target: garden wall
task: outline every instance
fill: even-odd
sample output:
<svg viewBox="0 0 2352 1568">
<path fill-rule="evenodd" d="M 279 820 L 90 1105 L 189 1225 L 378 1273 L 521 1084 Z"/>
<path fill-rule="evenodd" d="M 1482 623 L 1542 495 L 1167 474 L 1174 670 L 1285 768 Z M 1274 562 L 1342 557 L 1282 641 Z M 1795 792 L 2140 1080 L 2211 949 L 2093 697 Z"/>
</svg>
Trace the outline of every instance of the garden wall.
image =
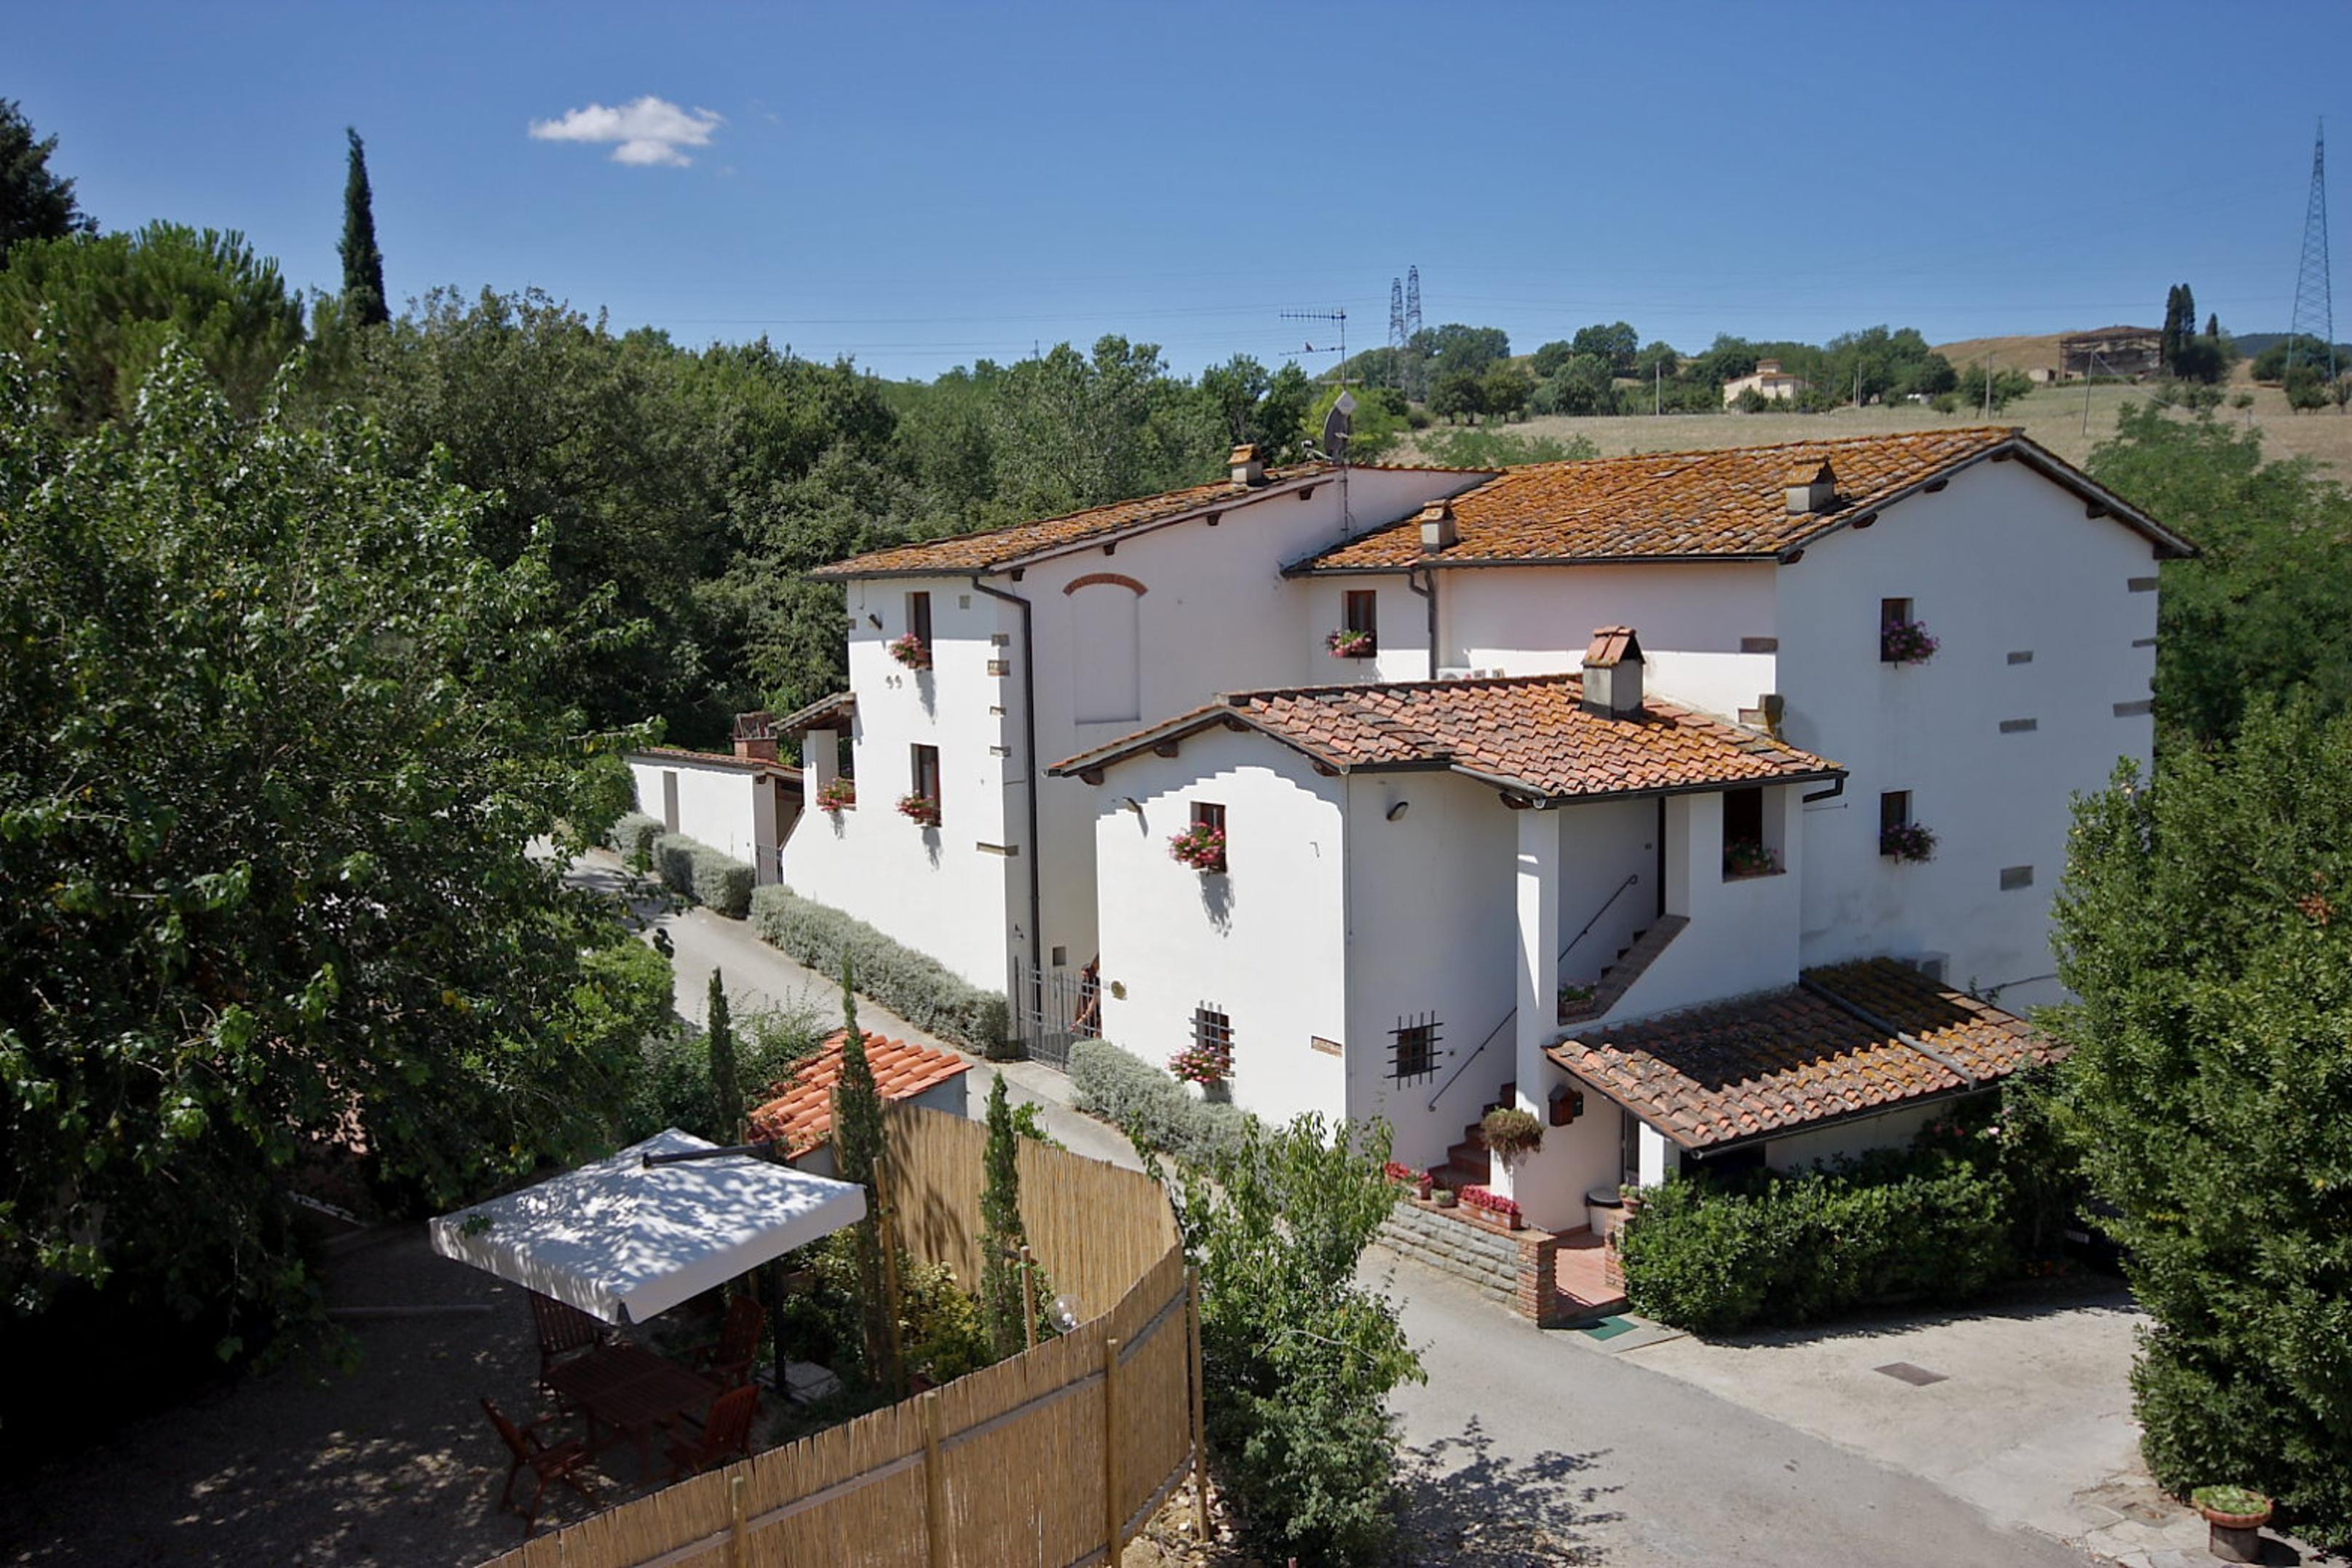
<svg viewBox="0 0 2352 1568">
<path fill-rule="evenodd" d="M 1536 1230 L 1507 1231 L 1460 1210 L 1444 1211 L 1403 1198 L 1397 1202 L 1380 1229 L 1381 1243 L 1417 1263 L 1464 1280 L 1494 1300 L 1547 1328 L 1567 1320 L 1557 1289 L 1557 1238 L 1549 1232 Z"/>
</svg>

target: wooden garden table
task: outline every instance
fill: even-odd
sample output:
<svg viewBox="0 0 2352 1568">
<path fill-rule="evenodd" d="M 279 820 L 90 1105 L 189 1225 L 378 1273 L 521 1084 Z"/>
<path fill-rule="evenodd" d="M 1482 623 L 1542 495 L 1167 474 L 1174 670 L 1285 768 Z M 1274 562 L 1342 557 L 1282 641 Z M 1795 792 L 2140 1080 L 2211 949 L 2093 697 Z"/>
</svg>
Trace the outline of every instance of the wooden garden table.
<svg viewBox="0 0 2352 1568">
<path fill-rule="evenodd" d="M 577 1405 L 587 1416 L 589 1448 L 599 1450 L 598 1427 L 601 1423 L 635 1440 L 640 1458 L 642 1473 L 650 1473 L 651 1439 L 655 1428 L 667 1426 L 684 1415 L 705 1408 L 721 1390 L 715 1384 L 638 1344 L 625 1343 L 599 1347 L 549 1370 L 545 1381 L 555 1393 Z"/>
</svg>

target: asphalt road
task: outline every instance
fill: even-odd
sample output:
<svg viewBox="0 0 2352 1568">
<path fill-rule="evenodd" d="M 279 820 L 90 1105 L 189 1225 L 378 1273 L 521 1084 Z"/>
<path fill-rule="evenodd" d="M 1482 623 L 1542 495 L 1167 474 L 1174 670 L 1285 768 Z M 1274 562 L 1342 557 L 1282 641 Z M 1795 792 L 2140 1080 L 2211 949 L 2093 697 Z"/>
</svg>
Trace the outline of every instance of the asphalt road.
<svg viewBox="0 0 2352 1568">
<path fill-rule="evenodd" d="M 1373 1253 L 1370 1266 L 1393 1271 L 1388 1285 L 1429 1377 L 1394 1395 L 1414 1468 L 1407 1538 L 1412 1561 L 1476 1565 L 1590 1563 L 1634 1568 L 1668 1564 L 1734 1564 L 1748 1568 L 2085 1568 L 2096 1560 L 2042 1535 L 2006 1529 L 1934 1485 L 1729 1403 L 1705 1390 L 1594 1349 L 1570 1331 L 1540 1331 L 1454 1281 Z"/>
</svg>

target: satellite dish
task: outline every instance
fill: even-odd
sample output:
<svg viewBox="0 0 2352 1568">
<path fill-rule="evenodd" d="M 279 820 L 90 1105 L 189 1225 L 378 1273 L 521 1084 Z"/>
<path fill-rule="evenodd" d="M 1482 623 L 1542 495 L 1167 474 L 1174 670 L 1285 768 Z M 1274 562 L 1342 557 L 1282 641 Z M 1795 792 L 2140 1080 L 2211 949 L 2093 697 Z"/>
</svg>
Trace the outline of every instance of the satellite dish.
<svg viewBox="0 0 2352 1568">
<path fill-rule="evenodd" d="M 1328 413 L 1322 427 L 1321 449 L 1335 462 L 1345 462 L 1351 440 L 1352 415 L 1356 403 L 1351 394 L 1344 391 Z"/>
</svg>

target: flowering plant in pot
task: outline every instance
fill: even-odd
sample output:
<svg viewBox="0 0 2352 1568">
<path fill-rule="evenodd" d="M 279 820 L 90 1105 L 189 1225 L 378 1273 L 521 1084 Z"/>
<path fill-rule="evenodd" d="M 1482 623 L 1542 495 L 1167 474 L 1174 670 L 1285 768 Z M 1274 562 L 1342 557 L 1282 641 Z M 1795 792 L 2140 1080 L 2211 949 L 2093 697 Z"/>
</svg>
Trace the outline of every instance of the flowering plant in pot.
<svg viewBox="0 0 2352 1568">
<path fill-rule="evenodd" d="M 911 669 L 923 670 L 932 668 L 931 651 L 926 643 L 910 631 L 887 644 L 891 656 L 903 666 Z"/>
<path fill-rule="evenodd" d="M 1170 841 L 1171 858 L 1205 873 L 1223 872 L 1226 868 L 1226 842 L 1223 831 L 1202 824 L 1195 824 L 1172 837 Z"/>
<path fill-rule="evenodd" d="M 1170 1058 L 1169 1069 L 1177 1079 L 1208 1089 L 1223 1083 L 1231 1078 L 1233 1065 L 1229 1047 L 1222 1047 L 1203 1042 L 1196 1042 Z"/>
<path fill-rule="evenodd" d="M 1746 878 L 1778 874 L 1782 868 L 1777 855 L 1768 847 L 1755 840 L 1740 839 L 1727 842 L 1724 848 L 1723 868 L 1726 878 Z"/>
<path fill-rule="evenodd" d="M 1895 619 L 1882 624 L 1881 647 L 1882 661 L 1901 664 L 1922 664 L 1932 658 L 1939 646 L 1937 640 L 1928 634 L 1922 622 Z"/>
<path fill-rule="evenodd" d="M 1413 1189 L 1417 1195 L 1425 1199 L 1429 1194 L 1433 1180 L 1428 1173 L 1398 1162 L 1387 1162 L 1383 1173 L 1391 1182 Z"/>
<path fill-rule="evenodd" d="M 1479 1123 L 1485 1146 L 1507 1168 L 1540 1147 L 1543 1135 L 1542 1122 L 1532 1113 L 1516 1107 L 1502 1107 L 1487 1112 Z"/>
<path fill-rule="evenodd" d="M 937 827 L 940 821 L 940 803 L 929 795 L 919 794 L 908 794 L 897 801 L 897 808 L 903 815 L 925 827 Z"/>
<path fill-rule="evenodd" d="M 1880 855 L 1903 862 L 1924 862 L 1932 859 L 1937 841 L 1936 837 L 1928 828 L 1915 823 L 1892 824 L 1882 830 L 1880 844 Z"/>
<path fill-rule="evenodd" d="M 1327 646 L 1332 657 L 1343 658 L 1360 658 L 1372 657 L 1376 651 L 1376 639 L 1371 632 L 1361 630 L 1344 628 L 1328 633 Z"/>
<path fill-rule="evenodd" d="M 1525 1224 L 1523 1211 L 1516 1200 L 1481 1185 L 1472 1185 L 1464 1189 L 1461 1195 L 1462 1202 L 1469 1206 L 1495 1215 L 1513 1230 L 1523 1229 Z"/>
<path fill-rule="evenodd" d="M 856 805 L 856 793 L 854 779 L 838 776 L 825 784 L 816 794 L 816 802 L 820 809 L 835 814 Z"/>
<path fill-rule="evenodd" d="M 2256 1530 L 2269 1522 L 2274 1511 L 2273 1499 L 2252 1489 L 2228 1485 L 2213 1485 L 2194 1489 L 2189 1500 L 2210 1523 L 2232 1529 Z"/>
</svg>

